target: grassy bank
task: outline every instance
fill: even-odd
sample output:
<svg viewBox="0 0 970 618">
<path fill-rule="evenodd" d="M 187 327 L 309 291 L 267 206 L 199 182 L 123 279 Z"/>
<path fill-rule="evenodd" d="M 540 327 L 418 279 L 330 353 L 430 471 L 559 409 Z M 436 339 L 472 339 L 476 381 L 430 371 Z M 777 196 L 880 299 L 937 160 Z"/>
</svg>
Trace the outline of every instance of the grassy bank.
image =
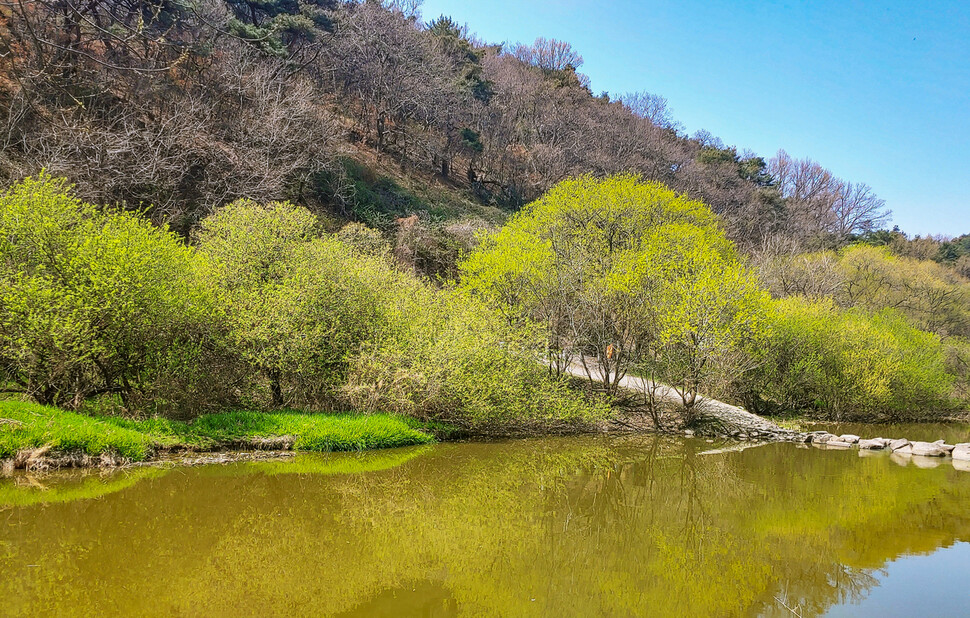
<svg viewBox="0 0 970 618">
<path fill-rule="evenodd" d="M 202 450 L 244 446 L 255 441 L 286 437 L 291 439 L 280 441 L 295 450 L 310 451 L 346 451 L 397 447 L 434 442 L 433 431 L 440 429 L 404 417 L 389 415 L 317 414 L 292 411 L 270 412 L 235 411 L 201 416 L 190 423 L 158 418 L 135 420 L 112 417 L 92 417 L 50 407 L 19 401 L 0 401 L 0 459 L 15 457 L 20 451 L 48 446 L 51 452 L 81 452 L 91 455 L 109 453 L 137 461 L 148 459 L 160 449 L 188 448 Z"/>
</svg>

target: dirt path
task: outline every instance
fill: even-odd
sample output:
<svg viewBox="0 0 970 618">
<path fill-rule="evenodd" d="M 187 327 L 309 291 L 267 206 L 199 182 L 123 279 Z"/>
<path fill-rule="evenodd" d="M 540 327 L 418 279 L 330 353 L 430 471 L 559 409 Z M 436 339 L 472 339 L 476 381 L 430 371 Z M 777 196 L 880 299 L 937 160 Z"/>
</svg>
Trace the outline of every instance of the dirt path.
<svg viewBox="0 0 970 618">
<path fill-rule="evenodd" d="M 717 433 L 730 434 L 742 434 L 752 437 L 771 437 L 779 439 L 792 439 L 798 432 L 787 430 L 764 418 L 733 405 L 706 397 L 699 397 L 696 405 L 700 417 L 706 421 L 713 421 L 717 428 Z M 644 393 L 653 384 L 648 380 L 630 376 L 626 376 L 618 381 L 621 388 Z M 656 385 L 656 395 L 661 401 L 677 405 L 682 405 L 681 395 L 674 388 L 664 385 Z M 574 363 L 566 369 L 567 374 L 584 379 L 588 378 L 586 371 L 581 364 Z M 602 381 L 597 375 L 597 369 L 590 365 L 591 372 L 595 380 Z"/>
</svg>

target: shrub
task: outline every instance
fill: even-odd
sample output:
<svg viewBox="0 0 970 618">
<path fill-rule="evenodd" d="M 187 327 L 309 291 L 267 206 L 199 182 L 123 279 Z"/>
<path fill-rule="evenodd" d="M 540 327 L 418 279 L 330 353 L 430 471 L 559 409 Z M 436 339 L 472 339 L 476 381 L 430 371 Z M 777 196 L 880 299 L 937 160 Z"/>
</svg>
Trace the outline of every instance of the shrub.
<svg viewBox="0 0 970 618">
<path fill-rule="evenodd" d="M 322 405 L 330 401 L 344 379 L 345 369 L 363 341 L 367 340 L 382 321 L 377 294 L 391 276 L 390 269 L 380 258 L 363 255 L 332 237 L 319 235 L 314 217 L 304 208 L 284 203 L 258 204 L 240 201 L 219 210 L 203 221 L 196 238 L 201 252 L 211 259 L 216 283 L 225 293 L 231 344 L 242 359 L 268 383 L 273 406 L 288 403 Z"/>
<path fill-rule="evenodd" d="M 199 278 L 206 264 L 167 230 L 155 227 L 139 216 L 100 208 L 78 201 L 65 181 L 42 174 L 15 184 L 0 200 L 0 373 L 19 390 L 42 403 L 78 408 L 86 398 L 108 394 L 118 395 L 127 409 L 164 405 L 206 407 L 221 393 L 202 376 L 199 372 L 217 367 L 217 302 Z"/>
<path fill-rule="evenodd" d="M 570 390 L 563 380 L 552 377 L 540 361 L 539 333 L 525 328 L 512 326 L 498 313 L 461 291 L 436 291 L 414 280 L 403 282 L 386 300 L 393 325 L 367 346 L 355 361 L 345 392 L 353 405 L 361 409 L 394 411 L 425 419 L 436 419 L 478 428 L 499 425 L 555 425 L 561 423 L 590 422 L 606 416 L 608 410 L 602 402 L 588 401 L 579 393 Z"/>
<path fill-rule="evenodd" d="M 840 310 L 831 300 L 808 301 L 798 297 L 777 301 L 773 322 L 773 334 L 766 348 L 757 381 L 749 386 L 760 395 L 752 397 L 751 405 L 760 409 L 812 410 L 837 419 L 855 417 L 918 418 L 947 408 L 954 378 L 948 371 L 944 346 L 939 337 L 911 326 L 902 315 L 890 309 L 871 314 L 859 309 Z"/>
</svg>

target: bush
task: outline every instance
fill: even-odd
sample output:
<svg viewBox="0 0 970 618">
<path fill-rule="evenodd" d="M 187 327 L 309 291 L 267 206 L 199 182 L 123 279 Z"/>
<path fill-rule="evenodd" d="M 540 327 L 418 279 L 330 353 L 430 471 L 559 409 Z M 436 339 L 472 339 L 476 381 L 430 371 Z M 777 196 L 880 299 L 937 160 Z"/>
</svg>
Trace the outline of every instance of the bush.
<svg viewBox="0 0 970 618">
<path fill-rule="evenodd" d="M 225 293 L 230 339 L 236 352 L 269 387 L 272 405 L 327 405 L 343 381 L 349 361 L 383 321 L 377 293 L 393 277 L 390 268 L 381 258 L 363 255 L 350 246 L 318 232 L 315 219 L 306 209 L 286 203 L 258 204 L 242 200 L 219 210 L 203 221 L 196 237 L 200 251 L 211 260 L 216 285 Z"/>
<path fill-rule="evenodd" d="M 540 362 L 539 333 L 524 328 L 514 327 L 493 310 L 461 291 L 436 291 L 412 278 L 402 282 L 386 299 L 391 326 L 367 346 L 355 361 L 345 392 L 353 406 L 361 409 L 394 411 L 425 419 L 435 419 L 479 428 L 503 424 L 516 425 L 550 426 L 562 423 L 590 422 L 604 417 L 608 411 L 603 402 L 588 401 L 579 393 L 570 390 L 564 381 L 553 377 Z"/>
<path fill-rule="evenodd" d="M 201 373 L 221 366 L 217 345 L 218 303 L 200 279 L 206 264 L 170 232 L 153 226 L 140 216 L 103 209 L 76 200 L 66 182 L 43 174 L 16 184 L 0 199 L 0 376 L 40 403 L 77 408 L 88 398 L 103 395 L 117 395 L 128 410 L 168 406 L 204 408 L 213 405 L 223 392 Z"/>
<path fill-rule="evenodd" d="M 859 309 L 839 310 L 831 300 L 809 301 L 797 297 L 777 301 L 773 322 L 773 334 L 766 348 L 757 379 L 748 385 L 752 407 L 762 410 L 812 410 L 834 419 L 859 418 L 922 418 L 947 408 L 954 378 L 947 370 L 947 355 L 939 336 L 912 327 L 897 311 L 885 310 L 872 314 Z"/>
</svg>

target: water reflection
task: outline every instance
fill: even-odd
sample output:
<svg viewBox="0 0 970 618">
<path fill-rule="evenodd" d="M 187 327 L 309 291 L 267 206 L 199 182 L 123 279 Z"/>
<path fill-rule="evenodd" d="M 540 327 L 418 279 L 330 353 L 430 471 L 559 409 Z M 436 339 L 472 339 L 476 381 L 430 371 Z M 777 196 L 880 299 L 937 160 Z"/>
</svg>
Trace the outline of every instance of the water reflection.
<svg viewBox="0 0 970 618">
<path fill-rule="evenodd" d="M 783 444 L 705 456 L 711 445 L 699 440 L 587 437 L 444 445 L 351 456 L 301 457 L 295 462 L 174 469 L 122 484 L 109 479 L 77 500 L 11 500 L 11 480 L 0 483 L 0 554 L 2 614 L 77 613 L 215 615 L 281 614 L 466 616 L 715 615 L 792 615 L 787 606 L 808 617 L 867 597 L 879 583 L 880 569 L 901 556 L 928 553 L 970 537 L 970 474 L 946 465 L 933 469 L 897 466 L 886 457 L 859 458 L 857 451 L 822 451 Z M 59 491 L 50 480 L 46 492 Z"/>
</svg>

